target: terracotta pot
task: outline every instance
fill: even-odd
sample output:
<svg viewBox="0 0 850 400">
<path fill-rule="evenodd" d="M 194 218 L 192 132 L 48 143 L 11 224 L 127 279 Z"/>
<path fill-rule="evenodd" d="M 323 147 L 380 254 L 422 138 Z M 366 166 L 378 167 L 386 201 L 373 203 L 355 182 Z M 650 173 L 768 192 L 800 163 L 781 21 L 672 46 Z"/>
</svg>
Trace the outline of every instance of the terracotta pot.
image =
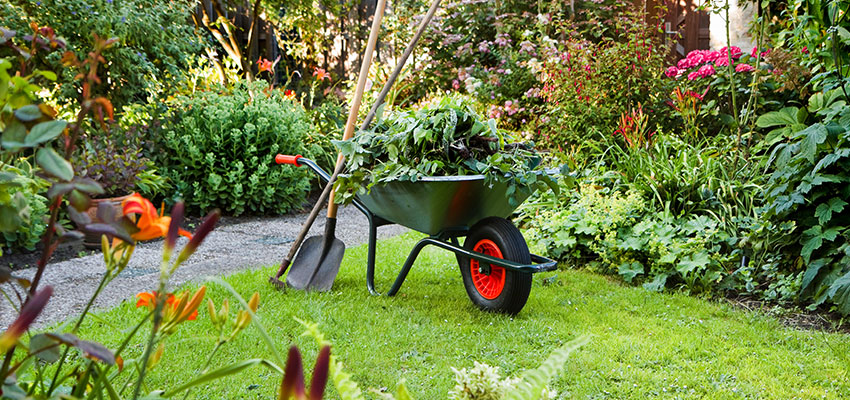
<svg viewBox="0 0 850 400">
<path fill-rule="evenodd" d="M 112 205 L 116 211 L 116 215 L 121 215 L 122 211 L 121 205 L 122 201 L 132 196 L 129 194 L 124 196 L 96 199 L 92 199 L 90 207 L 86 211 L 93 223 L 103 223 L 97 216 L 97 210 L 101 203 L 106 203 Z M 101 249 L 101 235 L 99 234 L 90 233 L 86 232 L 83 241 L 84 246 L 89 249 Z"/>
</svg>

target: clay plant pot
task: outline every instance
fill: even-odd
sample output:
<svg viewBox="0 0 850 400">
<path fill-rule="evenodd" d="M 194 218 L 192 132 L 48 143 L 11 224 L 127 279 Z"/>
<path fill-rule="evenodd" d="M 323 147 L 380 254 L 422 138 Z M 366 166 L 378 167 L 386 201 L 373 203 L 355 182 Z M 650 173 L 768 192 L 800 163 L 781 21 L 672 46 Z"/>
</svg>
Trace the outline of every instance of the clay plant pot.
<svg viewBox="0 0 850 400">
<path fill-rule="evenodd" d="M 90 207 L 86 211 L 93 223 L 100 223 L 104 222 L 100 220 L 97 215 L 97 211 L 100 204 L 105 203 L 114 207 L 116 211 L 116 215 L 121 215 L 122 212 L 121 203 L 132 195 L 128 194 L 123 196 L 97 199 L 92 199 Z M 83 241 L 84 247 L 88 249 L 101 249 L 101 235 L 99 234 L 86 232 Z"/>
</svg>

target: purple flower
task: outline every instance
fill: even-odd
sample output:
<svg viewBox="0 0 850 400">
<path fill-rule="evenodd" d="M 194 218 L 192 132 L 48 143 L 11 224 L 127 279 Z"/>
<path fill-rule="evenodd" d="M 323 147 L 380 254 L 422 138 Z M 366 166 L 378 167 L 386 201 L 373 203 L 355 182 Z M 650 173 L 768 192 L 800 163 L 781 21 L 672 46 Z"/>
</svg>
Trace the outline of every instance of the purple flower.
<svg viewBox="0 0 850 400">
<path fill-rule="evenodd" d="M 478 48 L 479 52 L 484 53 L 489 53 L 490 51 L 489 47 L 490 43 L 487 41 L 483 41 L 478 44 Z"/>
<path fill-rule="evenodd" d="M 523 53 L 532 53 L 536 50 L 534 44 L 530 41 L 527 40 L 520 43 L 520 52 Z"/>
<path fill-rule="evenodd" d="M 503 47 L 509 45 L 512 41 L 509 35 L 507 34 L 498 34 L 496 37 L 495 42 L 498 46 Z"/>
</svg>

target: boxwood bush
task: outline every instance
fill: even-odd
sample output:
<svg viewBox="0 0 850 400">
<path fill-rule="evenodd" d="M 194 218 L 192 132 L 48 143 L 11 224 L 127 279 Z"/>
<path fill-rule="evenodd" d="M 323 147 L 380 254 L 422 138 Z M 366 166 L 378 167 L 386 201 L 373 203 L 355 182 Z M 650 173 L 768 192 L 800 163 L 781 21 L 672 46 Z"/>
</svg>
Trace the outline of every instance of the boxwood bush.
<svg viewBox="0 0 850 400">
<path fill-rule="evenodd" d="M 323 150 L 318 146 L 307 147 L 305 141 L 313 128 L 302 106 L 284 98 L 282 91 L 265 90 L 265 82 L 250 83 L 242 82 L 231 88 L 220 88 L 215 91 L 198 92 L 190 97 L 177 97 L 170 106 L 170 114 L 163 123 L 161 132 L 153 138 L 155 145 L 151 157 L 160 169 L 160 173 L 171 181 L 176 188 L 175 197 L 183 198 L 188 206 L 202 211 L 217 207 L 230 215 L 251 214 L 277 214 L 286 212 L 302 204 L 309 188 L 309 173 L 306 169 L 275 165 L 274 157 L 277 153 L 294 154 L 315 157 Z"/>
</svg>

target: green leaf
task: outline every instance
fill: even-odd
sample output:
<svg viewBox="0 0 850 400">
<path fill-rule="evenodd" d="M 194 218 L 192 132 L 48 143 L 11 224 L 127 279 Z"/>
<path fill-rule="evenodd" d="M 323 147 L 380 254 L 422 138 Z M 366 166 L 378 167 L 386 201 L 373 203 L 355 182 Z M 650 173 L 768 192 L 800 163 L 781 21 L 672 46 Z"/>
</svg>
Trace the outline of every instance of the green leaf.
<svg viewBox="0 0 850 400">
<path fill-rule="evenodd" d="M 43 77 L 51 81 L 55 81 L 57 78 L 57 74 L 51 71 L 37 70 L 34 73 Z"/>
<path fill-rule="evenodd" d="M 165 393 L 164 397 L 168 398 L 193 387 L 201 384 L 219 379 L 239 372 L 247 368 L 258 365 L 263 366 L 278 374 L 282 374 L 283 370 L 272 362 L 264 359 L 250 359 L 240 362 L 231 364 L 202 375 L 180 386 Z"/>
<path fill-rule="evenodd" d="M 668 275 L 661 273 L 656 276 L 651 282 L 647 282 L 642 285 L 644 289 L 656 292 L 660 292 L 664 289 Z"/>
<path fill-rule="evenodd" d="M 789 126 L 798 122 L 797 117 L 798 108 L 794 107 L 787 107 L 777 111 L 769 112 L 762 115 L 757 119 L 756 124 L 759 127 L 763 128 L 777 126 Z"/>
<path fill-rule="evenodd" d="M 710 260 L 709 255 L 703 251 L 699 252 L 685 257 L 677 264 L 676 269 L 680 274 L 685 275 L 699 268 L 704 267 L 709 264 Z"/>
<path fill-rule="evenodd" d="M 631 282 L 636 276 L 644 273 L 644 267 L 641 263 L 637 262 L 628 262 L 620 265 L 618 269 L 619 274 L 624 277 L 627 282 Z"/>
<path fill-rule="evenodd" d="M 70 181 L 74 175 L 73 167 L 70 163 L 51 148 L 40 148 L 36 155 L 36 161 L 39 166 L 48 173 L 64 181 Z"/>
<path fill-rule="evenodd" d="M 835 280 L 829 288 L 827 294 L 832 301 L 838 306 L 839 310 L 842 314 L 850 314 L 850 272 L 847 272 L 846 274 Z"/>
<path fill-rule="evenodd" d="M 14 119 L 13 122 L 8 125 L 0 137 L 0 143 L 5 148 L 11 151 L 15 151 L 28 146 L 24 143 L 26 138 L 27 132 L 25 125 Z"/>
<path fill-rule="evenodd" d="M 809 263 L 803 277 L 801 284 L 801 296 L 804 296 L 813 292 L 813 288 L 809 288 L 815 279 L 818 275 L 822 267 L 826 265 L 826 259 L 820 259 Z"/>
<path fill-rule="evenodd" d="M 802 137 L 802 141 L 800 143 L 800 155 L 812 163 L 814 163 L 817 152 L 817 146 L 825 141 L 828 133 L 824 125 L 819 123 L 811 126 L 798 133 L 793 137 L 798 138 Z"/>
<path fill-rule="evenodd" d="M 815 226 L 803 232 L 804 236 L 808 235 L 810 237 L 803 242 L 803 247 L 801 251 L 801 256 L 807 264 L 809 263 L 811 256 L 813 252 L 821 247 L 823 243 L 823 238 L 821 228 L 821 226 Z"/>
<path fill-rule="evenodd" d="M 26 137 L 25 142 L 27 145 L 32 146 L 49 141 L 54 139 L 62 133 L 67 125 L 67 122 L 58 120 L 54 120 L 52 121 L 43 122 L 34 126 Z"/>
<path fill-rule="evenodd" d="M 764 141 L 767 146 L 771 146 L 788 137 L 791 135 L 792 131 L 791 127 L 782 127 L 770 131 L 765 137 Z"/>
<path fill-rule="evenodd" d="M 17 119 L 23 122 L 28 122 L 36 120 L 41 118 L 42 114 L 38 106 L 30 104 L 15 110 L 14 114 Z"/>
<path fill-rule="evenodd" d="M 19 210 L 14 207 L 9 206 L 5 205 L 0 205 L 0 232 L 15 232 L 20 226 L 23 222 L 20 216 Z"/>
<path fill-rule="evenodd" d="M 832 213 L 840 213 L 848 203 L 838 198 L 831 198 L 827 203 L 823 203 L 819 204 L 815 212 L 815 215 L 818 219 L 820 225 L 825 225 L 829 222 L 832 217 Z"/>
<path fill-rule="evenodd" d="M 61 355 L 57 342 L 45 334 L 38 334 L 33 336 L 29 344 L 29 353 L 33 354 L 41 360 L 50 363 L 57 362 Z"/>
</svg>

